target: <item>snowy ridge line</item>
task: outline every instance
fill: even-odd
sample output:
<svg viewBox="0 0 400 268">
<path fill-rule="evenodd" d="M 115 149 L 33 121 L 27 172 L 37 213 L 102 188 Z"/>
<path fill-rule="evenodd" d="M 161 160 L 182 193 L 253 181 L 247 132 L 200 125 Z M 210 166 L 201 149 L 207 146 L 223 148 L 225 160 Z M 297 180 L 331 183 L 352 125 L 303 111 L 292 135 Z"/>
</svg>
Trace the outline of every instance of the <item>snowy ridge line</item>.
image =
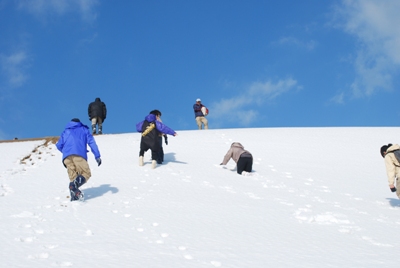
<svg viewBox="0 0 400 268">
<path fill-rule="evenodd" d="M 56 143 L 58 141 L 59 137 L 60 136 L 45 136 L 47 137 L 30 138 L 19 139 L 7 140 L 0 140 L 0 143 L 15 143 L 19 142 L 34 141 L 40 140 L 53 141 L 53 143 Z"/>
</svg>

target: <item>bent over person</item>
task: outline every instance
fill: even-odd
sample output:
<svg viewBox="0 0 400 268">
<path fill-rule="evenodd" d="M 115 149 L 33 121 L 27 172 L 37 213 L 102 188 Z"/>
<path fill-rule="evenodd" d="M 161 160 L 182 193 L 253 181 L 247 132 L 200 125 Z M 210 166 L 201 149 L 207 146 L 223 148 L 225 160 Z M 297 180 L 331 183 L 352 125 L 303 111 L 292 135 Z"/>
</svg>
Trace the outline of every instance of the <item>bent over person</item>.
<svg viewBox="0 0 400 268">
<path fill-rule="evenodd" d="M 98 134 L 102 134 L 102 125 L 105 120 L 107 115 L 107 111 L 106 106 L 104 102 L 102 102 L 100 98 L 96 98 L 95 101 L 89 104 L 88 111 L 89 120 L 91 120 L 92 132 L 92 134 L 96 134 L 96 124 L 97 124 L 98 132 L 97 131 Z"/>
<path fill-rule="evenodd" d="M 62 153 L 62 161 L 67 170 L 70 182 L 69 187 L 72 201 L 78 200 L 83 201 L 84 197 L 83 192 L 78 188 L 89 180 L 91 176 L 91 172 L 87 160 L 87 144 L 90 147 L 99 167 L 101 163 L 100 153 L 94 138 L 86 125 L 82 124 L 78 118 L 74 118 L 67 124 L 56 145 L 57 149 Z"/>
<path fill-rule="evenodd" d="M 243 175 L 248 175 L 252 170 L 253 159 L 252 155 L 249 151 L 245 150 L 242 144 L 238 142 L 233 142 L 235 143 L 232 143 L 230 148 L 224 157 L 223 162 L 219 165 L 226 165 L 229 161 L 232 158 L 237 165 L 237 173 Z"/>
<path fill-rule="evenodd" d="M 141 139 L 139 157 L 139 165 L 142 166 L 144 165 L 144 153 L 149 149 L 151 150 L 152 156 L 151 155 L 152 161 L 152 168 L 155 169 L 159 155 L 159 151 L 161 146 L 159 137 L 161 133 L 176 136 L 177 134 L 176 132 L 165 125 L 161 122 L 157 120 L 157 115 L 161 113 L 157 110 L 152 110 L 150 114 L 146 116 L 144 121 L 139 122 L 136 126 L 137 131 L 142 133 L 141 135 Z"/>
<path fill-rule="evenodd" d="M 396 192 L 396 194 L 400 200 L 400 165 L 399 161 L 395 155 L 395 151 L 396 151 L 400 150 L 400 146 L 398 144 L 392 145 L 393 144 L 389 144 L 387 145 L 383 145 L 380 150 L 381 155 L 384 159 L 387 175 L 388 179 L 389 187 L 392 192 Z"/>
</svg>

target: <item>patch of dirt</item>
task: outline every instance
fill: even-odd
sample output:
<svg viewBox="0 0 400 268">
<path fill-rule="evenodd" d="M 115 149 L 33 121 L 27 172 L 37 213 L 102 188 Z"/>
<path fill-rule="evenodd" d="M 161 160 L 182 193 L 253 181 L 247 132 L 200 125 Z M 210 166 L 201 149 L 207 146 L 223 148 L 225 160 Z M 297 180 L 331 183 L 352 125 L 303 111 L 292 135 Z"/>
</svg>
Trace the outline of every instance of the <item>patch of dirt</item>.
<svg viewBox="0 0 400 268">
<path fill-rule="evenodd" d="M 38 149 L 42 147 L 46 147 L 50 144 L 56 144 L 59 138 L 60 137 L 44 137 L 46 138 L 40 138 L 21 140 L 14 140 L 9 142 L 29 141 L 38 140 L 42 140 L 44 139 L 45 141 L 44 143 L 35 147 L 30 154 L 21 159 L 20 162 L 22 164 L 27 164 L 28 160 L 31 161 L 32 159 L 32 154 L 39 154 L 43 153 Z"/>
<path fill-rule="evenodd" d="M 0 143 L 4 143 L 19 142 L 29 141 L 42 140 L 46 140 L 45 144 L 47 145 L 50 141 L 54 143 L 54 144 L 57 143 L 57 142 L 59 138 L 58 136 L 49 136 L 51 137 L 34 138 L 21 139 L 9 140 L 0 140 Z"/>
</svg>

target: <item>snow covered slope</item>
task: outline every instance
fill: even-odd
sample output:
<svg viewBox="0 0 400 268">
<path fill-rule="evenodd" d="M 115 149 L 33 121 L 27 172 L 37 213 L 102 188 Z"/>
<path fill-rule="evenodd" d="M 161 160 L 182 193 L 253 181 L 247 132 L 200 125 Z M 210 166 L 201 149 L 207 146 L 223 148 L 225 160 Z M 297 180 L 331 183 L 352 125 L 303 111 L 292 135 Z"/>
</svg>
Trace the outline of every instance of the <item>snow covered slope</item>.
<svg viewBox="0 0 400 268">
<path fill-rule="evenodd" d="M 46 140 L 0 143 L 0 209 L 1 223 L 0 255 L 3 267 L 204 267 L 386 267 L 397 267 L 396 250 L 400 248 L 400 201 L 388 189 L 383 160 L 379 153 L 380 145 L 400 142 L 400 128 L 265 128 L 261 129 L 226 129 L 202 131 L 180 131 L 178 137 L 169 137 L 169 145 L 164 145 L 165 163 L 151 170 L 149 151 L 145 156 L 145 166 L 138 167 L 138 156 L 140 137 L 138 133 L 95 136 L 104 163 L 98 168 L 92 154 L 88 154 L 93 177 L 82 188 L 87 198 L 83 203 L 69 201 L 67 173 L 61 162 L 61 155 L 53 144 L 42 145 Z M 225 169 L 219 165 L 233 141 L 240 141 L 254 156 L 253 176 L 237 176 L 232 159 Z"/>
</svg>

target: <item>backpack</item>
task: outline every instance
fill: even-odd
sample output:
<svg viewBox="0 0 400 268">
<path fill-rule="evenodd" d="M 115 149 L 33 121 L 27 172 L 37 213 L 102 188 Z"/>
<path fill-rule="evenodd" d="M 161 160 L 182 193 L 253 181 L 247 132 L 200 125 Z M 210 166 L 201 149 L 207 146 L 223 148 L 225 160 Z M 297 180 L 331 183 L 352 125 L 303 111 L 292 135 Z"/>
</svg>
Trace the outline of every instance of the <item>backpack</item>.
<svg viewBox="0 0 400 268">
<path fill-rule="evenodd" d="M 393 150 L 395 151 L 391 151 L 387 153 L 393 153 L 395 156 L 398 162 L 400 163 L 400 150 Z"/>
<path fill-rule="evenodd" d="M 203 106 L 201 109 L 202 112 L 204 116 L 207 116 L 209 113 L 209 111 L 207 107 Z"/>
</svg>

